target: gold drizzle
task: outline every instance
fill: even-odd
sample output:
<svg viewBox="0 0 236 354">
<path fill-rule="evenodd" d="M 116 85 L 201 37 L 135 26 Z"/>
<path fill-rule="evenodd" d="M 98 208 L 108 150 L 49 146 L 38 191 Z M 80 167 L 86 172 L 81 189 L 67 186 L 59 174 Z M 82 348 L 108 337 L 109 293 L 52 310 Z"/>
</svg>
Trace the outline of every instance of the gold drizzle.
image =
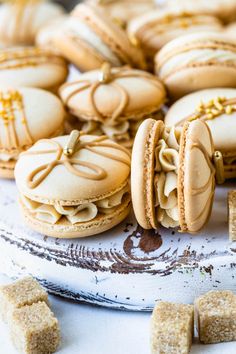
<svg viewBox="0 0 236 354">
<path fill-rule="evenodd" d="M 44 139 L 39 142 L 45 142 L 52 145 L 54 149 L 34 151 L 28 151 L 22 154 L 22 156 L 32 156 L 43 154 L 55 154 L 55 159 L 51 162 L 40 166 L 31 172 L 27 178 L 27 186 L 32 189 L 40 185 L 56 166 L 63 165 L 68 171 L 74 175 L 87 179 L 96 180 L 101 180 L 107 177 L 107 172 L 101 167 L 95 164 L 77 159 L 78 158 L 73 158 L 73 155 L 68 156 L 65 154 L 63 154 L 63 149 L 57 141 Z M 119 145 L 111 142 L 110 141 L 106 142 L 107 138 L 106 136 L 100 136 L 89 142 L 85 142 L 78 140 L 76 147 L 73 151 L 75 153 L 83 149 L 85 149 L 96 154 L 113 160 L 118 161 L 130 167 L 130 153 L 126 149 Z M 128 156 L 128 160 L 122 157 L 119 157 L 107 152 L 101 151 L 95 147 L 106 147 L 111 149 L 115 149 L 124 152 Z M 80 166 L 85 167 L 92 172 L 84 172 L 73 166 Z M 83 135 L 82 131 L 79 136 Z"/>
<path fill-rule="evenodd" d="M 31 146 L 33 143 L 33 139 L 30 133 L 27 121 L 25 114 L 24 107 L 23 98 L 19 91 L 8 91 L 5 93 L 0 91 L 0 118 L 3 122 L 6 139 L 6 143 L 0 143 L 0 149 L 8 150 L 8 152 L 12 152 L 19 149 L 20 145 L 17 134 L 15 125 L 17 118 L 16 113 L 20 114 L 19 115 L 19 119 L 24 129 L 24 133 L 27 139 L 27 144 L 25 145 Z"/>
<path fill-rule="evenodd" d="M 78 88 L 74 88 L 65 100 L 65 104 L 69 106 L 69 101 L 76 95 L 88 89 L 89 91 L 89 97 L 91 104 L 93 108 L 95 120 L 105 125 L 114 126 L 118 123 L 129 102 L 129 96 L 127 90 L 116 81 L 117 79 L 124 78 L 141 78 L 146 80 L 157 88 L 162 90 L 161 85 L 157 79 L 151 75 L 147 73 L 136 71 L 132 71 L 128 69 L 118 69 L 114 72 L 111 71 L 104 74 L 105 66 L 103 66 L 101 72 L 98 82 L 92 82 L 88 80 L 79 80 L 75 82 L 67 83 L 61 87 L 60 92 L 66 88 L 70 88 L 77 84 L 82 84 L 82 86 Z M 102 115 L 99 111 L 97 106 L 95 100 L 96 93 L 99 87 L 108 84 L 117 89 L 120 95 L 120 102 L 118 106 L 114 111 L 111 117 L 106 121 L 106 117 Z M 108 70 L 108 66 L 106 66 L 106 70 Z"/>
</svg>

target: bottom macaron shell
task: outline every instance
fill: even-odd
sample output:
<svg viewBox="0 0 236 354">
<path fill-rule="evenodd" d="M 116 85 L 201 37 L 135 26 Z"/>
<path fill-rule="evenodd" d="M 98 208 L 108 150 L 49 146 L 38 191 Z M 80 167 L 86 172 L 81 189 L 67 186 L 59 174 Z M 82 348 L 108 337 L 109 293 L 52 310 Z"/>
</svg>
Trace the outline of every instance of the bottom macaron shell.
<svg viewBox="0 0 236 354">
<path fill-rule="evenodd" d="M 180 223 L 180 227 L 182 232 L 194 233 L 200 230 L 208 220 L 211 213 L 215 187 L 215 170 L 212 161 L 213 153 L 214 151 L 212 137 L 209 128 L 205 122 L 197 120 L 198 121 L 189 122 L 185 123 L 181 137 L 180 150 L 180 164 L 178 178 L 178 199 Z"/>
<path fill-rule="evenodd" d="M 16 162 L 15 161 L 11 161 L 7 162 L 0 161 L 0 178 L 10 179 L 14 179 L 14 170 Z"/>
<path fill-rule="evenodd" d="M 27 225 L 34 230 L 44 235 L 59 238 L 76 238 L 92 236 L 106 231 L 112 228 L 117 225 L 121 222 L 129 215 L 131 208 L 131 202 L 130 195 L 127 195 L 121 205 L 112 213 L 104 216 L 100 215 L 90 222 L 86 222 L 75 225 L 70 224 L 66 221 L 61 221 L 54 225 L 49 224 L 45 222 L 38 220 L 30 213 L 26 209 L 20 200 L 20 205 L 24 220 Z"/>
<path fill-rule="evenodd" d="M 236 68 L 229 67 L 221 65 L 213 64 L 211 65 L 205 65 L 201 67 L 189 67 L 172 74 L 164 80 L 170 95 L 173 100 L 180 98 L 192 92 L 197 91 L 203 89 L 219 87 L 229 87 L 233 88 L 236 87 Z"/>
</svg>

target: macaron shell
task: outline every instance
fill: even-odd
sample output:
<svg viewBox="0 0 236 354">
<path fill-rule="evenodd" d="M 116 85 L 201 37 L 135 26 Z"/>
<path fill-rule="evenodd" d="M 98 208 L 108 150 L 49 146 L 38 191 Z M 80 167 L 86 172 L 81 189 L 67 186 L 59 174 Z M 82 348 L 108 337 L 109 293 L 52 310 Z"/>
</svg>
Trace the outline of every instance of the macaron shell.
<svg viewBox="0 0 236 354">
<path fill-rule="evenodd" d="M 180 145 L 180 164 L 178 174 L 178 200 L 180 223 L 180 227 L 182 232 L 194 233 L 200 230 L 206 223 L 210 215 L 212 207 L 215 185 L 215 170 L 212 162 L 213 152 L 214 152 L 211 134 L 209 128 L 205 122 L 197 120 L 192 122 L 186 122 L 184 125 Z"/>
<path fill-rule="evenodd" d="M 62 221 L 57 222 L 57 224 L 53 225 L 47 223 L 34 218 L 33 214 L 30 214 L 20 201 L 20 206 L 24 221 L 31 228 L 42 234 L 53 237 L 62 238 L 75 238 L 86 237 L 102 233 L 112 228 L 117 225 L 121 222 L 127 217 L 129 213 L 131 208 L 131 203 L 130 196 L 128 194 L 120 206 L 116 208 L 116 210 L 108 215 L 103 215 L 101 214 L 93 220 L 89 222 L 85 222 L 73 225 L 63 219 Z"/>
<path fill-rule="evenodd" d="M 108 147 L 99 146 L 94 147 L 92 152 L 86 148 L 77 151 L 69 160 L 69 168 L 63 163 L 59 162 L 54 165 L 39 184 L 31 188 L 28 182 L 28 178 L 34 173 L 33 181 L 38 179 L 41 173 L 36 171 L 44 166 L 43 171 L 54 161 L 65 161 L 65 157 L 63 154 L 58 160 L 57 155 L 60 149 L 65 147 L 69 139 L 69 135 L 52 139 L 42 140 L 37 143 L 25 153 L 21 155 L 16 165 L 15 172 L 16 183 L 19 190 L 22 194 L 33 200 L 48 204 L 75 205 L 81 204 L 85 202 L 90 202 L 106 198 L 120 190 L 127 184 L 130 172 L 130 153 L 123 148 L 107 139 L 103 140 L 101 144 L 109 144 Z M 90 142 L 99 138 L 91 135 L 85 135 L 80 137 L 80 141 L 89 145 Z M 92 176 L 91 178 L 80 176 L 70 171 L 73 166 L 78 171 L 86 172 Z M 101 178 L 97 180 L 92 177 L 97 174 L 97 169 L 104 169 L 105 175 Z M 83 163 L 89 163 L 97 166 L 90 168 L 84 167 Z M 112 155 L 107 157 L 104 154 Z M 121 158 L 125 163 L 120 161 Z M 113 147 L 110 147 L 111 143 Z"/>
<path fill-rule="evenodd" d="M 136 218 L 139 224 L 145 229 L 157 228 L 156 216 L 155 214 L 154 171 L 155 147 L 157 142 L 164 127 L 163 121 L 156 121 L 152 119 L 146 119 L 140 126 L 135 138 L 132 152 L 131 173 L 131 190 L 133 207 Z"/>
<path fill-rule="evenodd" d="M 200 102 L 207 103 L 211 100 L 220 97 L 230 98 L 235 98 L 236 103 L 236 89 L 224 88 L 219 88 L 217 89 L 212 89 L 202 90 L 188 95 L 182 98 L 172 105 L 168 111 L 165 117 L 165 123 L 167 126 L 180 125 L 184 125 L 184 120 L 191 116 L 197 108 L 199 106 Z M 212 136 L 214 143 L 215 149 L 223 152 L 230 151 L 236 151 L 236 142 L 235 138 L 236 132 L 236 111 L 229 115 L 225 114 L 218 116 L 211 120 L 205 120 L 211 130 Z"/>
<path fill-rule="evenodd" d="M 14 170 L 16 162 L 16 161 L 12 160 L 14 161 L 10 161 L 6 162 L 0 161 L 0 178 L 9 179 L 13 179 L 14 177 Z"/>
</svg>

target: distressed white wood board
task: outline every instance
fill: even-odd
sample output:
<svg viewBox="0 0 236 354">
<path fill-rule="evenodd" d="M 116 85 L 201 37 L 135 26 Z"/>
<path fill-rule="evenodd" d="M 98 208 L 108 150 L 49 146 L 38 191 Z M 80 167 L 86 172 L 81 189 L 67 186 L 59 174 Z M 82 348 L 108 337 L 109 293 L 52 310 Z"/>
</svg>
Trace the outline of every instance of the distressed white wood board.
<svg viewBox="0 0 236 354">
<path fill-rule="evenodd" d="M 236 244 L 229 242 L 228 237 L 227 212 L 227 191 L 234 188 L 233 184 L 217 188 L 212 217 L 207 227 L 198 235 L 192 235 L 180 234 L 176 231 L 160 229 L 156 235 L 154 231 L 145 231 L 139 227 L 132 215 L 119 226 L 107 232 L 94 237 L 79 239 L 69 240 L 54 239 L 36 233 L 24 226 L 17 203 L 17 190 L 13 181 L 0 180 L 0 266 L 1 272 L 11 277 L 17 277 L 30 274 L 37 278 L 50 292 L 75 300 L 118 309 L 151 311 L 156 300 L 164 300 L 177 302 L 192 303 L 195 297 L 212 289 L 229 289 L 236 292 Z"/>
</svg>

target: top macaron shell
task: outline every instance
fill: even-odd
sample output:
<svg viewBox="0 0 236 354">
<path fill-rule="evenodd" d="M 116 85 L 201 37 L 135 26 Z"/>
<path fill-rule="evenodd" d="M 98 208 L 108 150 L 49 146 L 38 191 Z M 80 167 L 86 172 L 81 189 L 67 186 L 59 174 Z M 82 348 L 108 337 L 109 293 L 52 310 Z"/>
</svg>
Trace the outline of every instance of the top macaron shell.
<svg viewBox="0 0 236 354">
<path fill-rule="evenodd" d="M 201 34 L 192 34 L 180 37 L 171 41 L 164 46 L 157 55 L 155 59 L 156 65 L 156 72 L 165 83 L 172 98 L 177 99 L 189 93 L 206 88 L 227 87 L 236 87 L 236 45 L 234 40 L 225 35 L 218 33 L 203 33 Z"/>
<path fill-rule="evenodd" d="M 56 4 L 45 1 L 36 1 L 28 2 L 28 4 L 22 3 L 11 4 L 5 3 L 1 5 L 0 10 L 0 41 L 2 41 L 9 45 L 30 45 L 34 44 L 34 41 L 37 31 L 50 21 L 50 20 L 63 15 L 64 11 L 62 7 Z"/>
<path fill-rule="evenodd" d="M 206 104 L 213 99 L 217 99 L 219 97 L 224 97 L 230 99 L 235 99 L 236 103 L 236 89 L 219 88 L 217 89 L 212 89 L 202 90 L 188 95 L 182 98 L 172 105 L 168 111 L 165 117 L 165 124 L 168 126 L 173 126 L 183 125 L 185 120 L 189 118 L 196 110 L 201 102 Z M 236 132 L 236 112 L 232 112 L 232 114 L 228 115 L 225 113 L 218 116 L 211 120 L 205 120 L 211 131 L 214 143 L 215 148 L 223 152 L 226 151 L 235 151 L 236 147 L 236 142 L 235 138 Z"/>
<path fill-rule="evenodd" d="M 213 146 L 211 134 L 207 125 L 203 121 L 186 122 L 181 136 L 179 156 L 178 181 L 178 199 L 179 221 L 181 232 L 195 233 L 203 227 L 208 219 L 211 211 L 215 185 L 214 174 L 214 168 L 212 164 Z M 156 218 L 154 184 L 154 164 L 155 155 L 154 151 L 157 143 L 161 136 L 161 132 L 164 127 L 163 122 L 151 119 L 147 119 L 141 125 L 136 136 L 132 153 L 131 176 L 131 187 L 133 206 L 136 217 L 140 225 L 145 229 L 156 228 L 159 226 Z"/>
<path fill-rule="evenodd" d="M 34 173 L 33 181 L 39 177 L 37 170 L 41 168 L 44 173 L 47 167 L 51 163 L 56 160 L 59 149 L 63 149 L 68 141 L 69 136 L 64 136 L 48 140 L 41 140 L 37 143 L 25 153 L 21 155 L 16 165 L 15 172 L 15 177 L 19 191 L 24 195 L 33 200 L 47 204 L 76 205 L 86 202 L 90 202 L 107 197 L 122 189 L 127 184 L 130 172 L 130 160 L 129 153 L 119 147 L 119 145 L 112 142 L 107 139 L 100 144 L 112 144 L 112 147 L 97 146 L 93 148 L 97 153 L 90 151 L 85 148 L 78 150 L 69 160 L 75 169 L 84 172 L 95 173 L 95 170 L 89 170 L 81 165 L 81 163 L 90 163 L 97 166 L 96 168 L 102 168 L 105 172 L 105 178 L 97 180 L 78 176 L 70 171 L 65 164 L 61 163 L 56 164 L 36 187 L 31 188 L 28 183 L 29 176 Z M 89 144 L 99 137 L 85 135 L 80 137 L 80 142 Z M 115 156 L 113 157 L 105 157 L 104 154 Z M 126 162 L 117 161 L 117 159 L 122 159 Z M 62 154 L 61 161 L 65 160 Z"/>
</svg>

